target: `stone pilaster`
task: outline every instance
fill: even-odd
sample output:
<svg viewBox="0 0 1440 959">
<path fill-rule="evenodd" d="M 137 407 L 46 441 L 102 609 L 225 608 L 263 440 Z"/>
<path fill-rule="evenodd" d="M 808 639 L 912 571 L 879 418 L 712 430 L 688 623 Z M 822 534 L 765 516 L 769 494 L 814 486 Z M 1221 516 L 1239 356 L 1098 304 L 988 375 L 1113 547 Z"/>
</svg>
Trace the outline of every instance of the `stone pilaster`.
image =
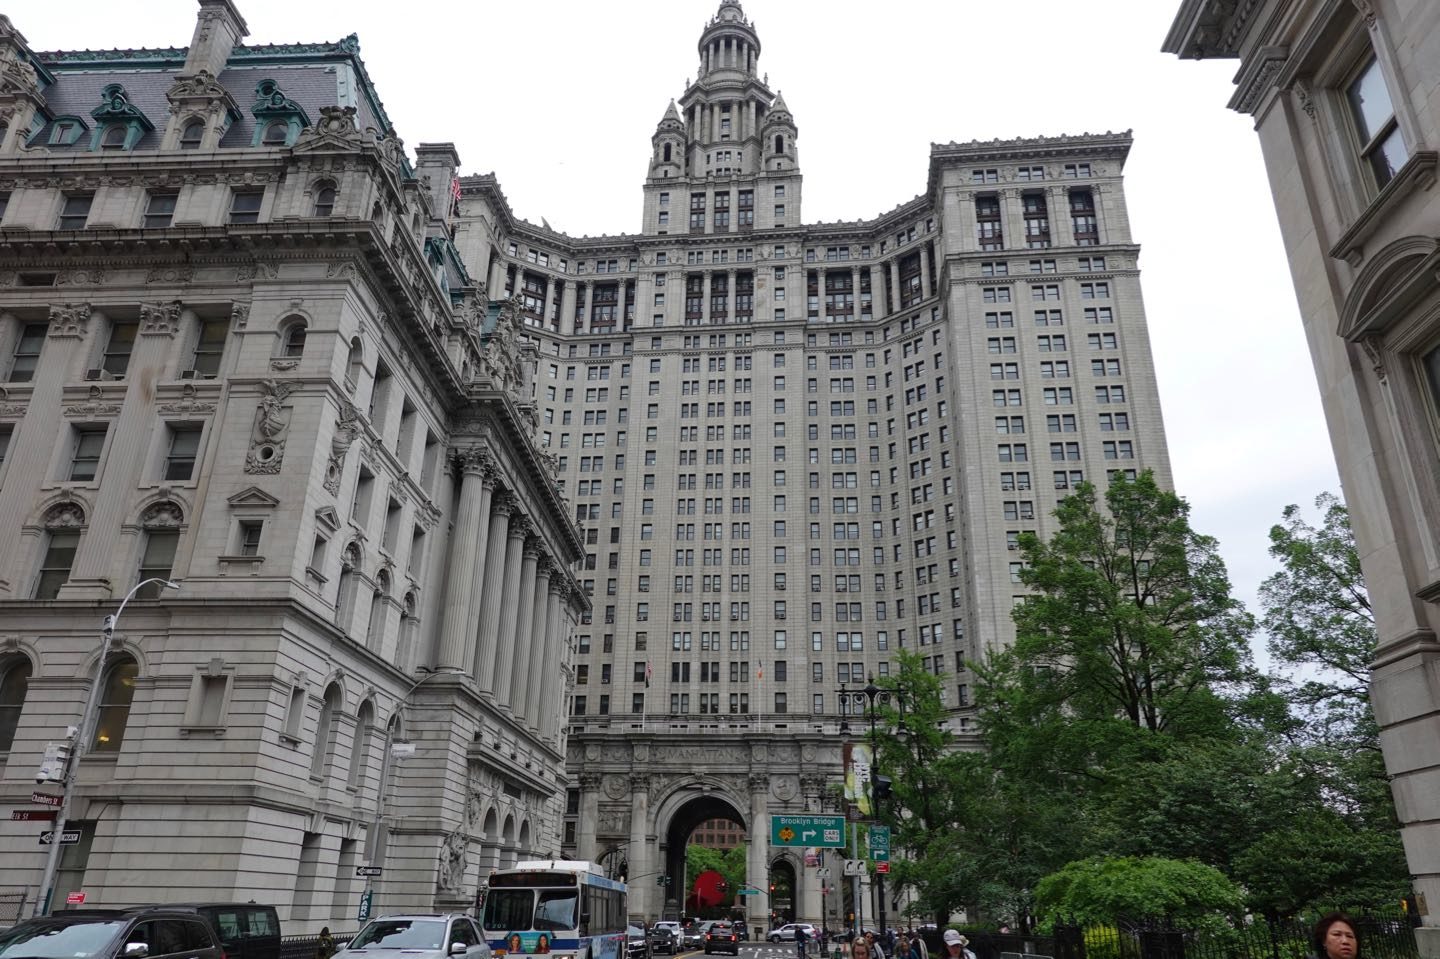
<svg viewBox="0 0 1440 959">
<path fill-rule="evenodd" d="M 511 642 L 513 649 L 513 662 L 508 698 L 512 709 L 518 718 L 528 718 L 526 695 L 532 664 L 533 636 L 531 632 L 534 615 L 534 603 L 537 584 L 537 569 L 541 554 L 538 543 L 533 539 L 524 546 L 515 630 Z"/>
<path fill-rule="evenodd" d="M 505 601 L 504 586 L 506 544 L 513 505 L 509 499 L 497 496 L 491 510 L 484 573 L 485 588 L 480 609 L 480 621 L 474 674 L 482 692 L 493 692 L 495 680 L 496 649 L 500 630 L 500 618 Z"/>
<path fill-rule="evenodd" d="M 461 494 L 451 541 L 445 583 L 446 599 L 439 646 L 435 664 L 439 668 L 471 668 L 474 662 L 476 635 L 470 623 L 473 613 L 478 611 L 477 599 L 481 592 L 474 587 L 483 582 L 484 534 L 488 531 L 485 474 L 491 462 L 490 454 L 482 448 L 470 448 L 457 453 L 457 464 L 461 474 Z"/>
<path fill-rule="evenodd" d="M 510 520 L 504 563 L 504 586 L 501 594 L 501 616 L 494 650 L 493 689 L 498 704 L 506 708 L 510 707 L 515 655 L 515 637 L 524 568 L 525 544 L 534 527 L 525 516 L 517 516 Z"/>
</svg>

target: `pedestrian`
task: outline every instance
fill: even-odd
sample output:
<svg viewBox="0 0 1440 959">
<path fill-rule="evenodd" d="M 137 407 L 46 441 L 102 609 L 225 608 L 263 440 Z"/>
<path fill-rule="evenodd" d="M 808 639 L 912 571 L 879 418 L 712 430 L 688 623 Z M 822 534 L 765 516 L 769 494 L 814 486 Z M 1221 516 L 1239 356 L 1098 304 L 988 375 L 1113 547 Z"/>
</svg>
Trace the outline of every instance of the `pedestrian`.
<svg viewBox="0 0 1440 959">
<path fill-rule="evenodd" d="M 870 945 L 865 938 L 861 936 L 857 936 L 851 944 L 850 959 L 871 959 Z"/>
<path fill-rule="evenodd" d="M 866 931 L 865 935 L 871 959 L 887 959 L 884 952 L 877 939 L 874 931 Z"/>
<path fill-rule="evenodd" d="M 329 959 L 337 951 L 335 942 L 327 925 L 321 929 L 316 949 L 315 959 Z"/>
<path fill-rule="evenodd" d="M 944 932 L 943 941 L 946 947 L 948 959 L 976 959 L 975 954 L 968 949 L 968 939 L 956 929 L 948 929 Z"/>
<path fill-rule="evenodd" d="M 798 959 L 805 959 L 806 955 L 806 945 L 808 937 L 805 927 L 797 924 L 795 928 L 795 939 Z"/>
<path fill-rule="evenodd" d="M 918 945 L 907 932 L 901 932 L 898 937 L 894 959 L 921 959 Z"/>
<path fill-rule="evenodd" d="M 1358 936 L 1353 919 L 1346 913 L 1337 911 L 1326 914 L 1315 924 L 1313 937 L 1314 959 L 1363 959 Z"/>
<path fill-rule="evenodd" d="M 923 935 L 919 932 L 912 929 L 911 934 L 912 943 L 918 948 L 919 959 L 930 959 L 928 949 L 928 945 Z"/>
</svg>

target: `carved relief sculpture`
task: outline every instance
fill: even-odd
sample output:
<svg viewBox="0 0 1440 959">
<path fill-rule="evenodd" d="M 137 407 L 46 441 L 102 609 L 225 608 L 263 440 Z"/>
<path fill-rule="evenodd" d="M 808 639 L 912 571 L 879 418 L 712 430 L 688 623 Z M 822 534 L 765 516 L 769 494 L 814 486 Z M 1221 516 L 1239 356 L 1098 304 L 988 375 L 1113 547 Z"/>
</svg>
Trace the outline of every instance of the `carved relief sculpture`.
<svg viewBox="0 0 1440 959">
<path fill-rule="evenodd" d="M 348 450 L 360 433 L 359 415 L 357 407 L 347 399 L 342 398 L 334 433 L 331 442 L 331 451 L 328 458 L 325 478 L 323 482 L 324 488 L 333 495 L 338 495 Z"/>
<path fill-rule="evenodd" d="M 290 413 L 282 404 L 297 389 L 297 384 L 266 380 L 263 384 L 263 394 L 256 412 L 250 447 L 246 457 L 245 472 L 255 474 L 274 474 L 280 471 L 288 429 Z"/>
</svg>

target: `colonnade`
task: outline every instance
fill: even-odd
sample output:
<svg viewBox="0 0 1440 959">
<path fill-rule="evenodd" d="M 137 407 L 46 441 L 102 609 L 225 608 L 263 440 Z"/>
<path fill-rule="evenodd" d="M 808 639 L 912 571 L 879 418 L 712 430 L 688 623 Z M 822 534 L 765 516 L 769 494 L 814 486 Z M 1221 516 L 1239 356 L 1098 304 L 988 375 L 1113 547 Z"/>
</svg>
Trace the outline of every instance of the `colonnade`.
<svg viewBox="0 0 1440 959">
<path fill-rule="evenodd" d="M 492 697 L 498 707 L 527 724 L 544 739 L 553 739 L 559 731 L 562 697 L 544 683 L 559 684 L 566 639 L 575 622 L 569 600 L 571 587 L 563 573 L 563 562 L 549 555 L 517 499 L 502 488 L 494 457 L 482 446 L 459 451 L 460 497 L 450 547 L 444 615 L 437 643 L 436 668 L 462 669 L 474 676 L 482 692 Z"/>
</svg>

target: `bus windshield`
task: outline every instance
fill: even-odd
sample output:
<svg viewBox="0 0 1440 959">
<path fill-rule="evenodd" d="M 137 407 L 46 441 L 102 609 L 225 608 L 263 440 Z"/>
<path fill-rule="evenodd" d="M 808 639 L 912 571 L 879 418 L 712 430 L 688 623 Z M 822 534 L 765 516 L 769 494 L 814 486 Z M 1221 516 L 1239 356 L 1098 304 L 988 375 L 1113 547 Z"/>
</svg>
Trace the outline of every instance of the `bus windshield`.
<svg viewBox="0 0 1440 959">
<path fill-rule="evenodd" d="M 577 892 L 573 889 L 542 889 L 538 890 L 502 888 L 490 890 L 486 897 L 482 922 L 484 929 L 499 931 L 550 931 L 573 930 L 577 928 Z"/>
</svg>

